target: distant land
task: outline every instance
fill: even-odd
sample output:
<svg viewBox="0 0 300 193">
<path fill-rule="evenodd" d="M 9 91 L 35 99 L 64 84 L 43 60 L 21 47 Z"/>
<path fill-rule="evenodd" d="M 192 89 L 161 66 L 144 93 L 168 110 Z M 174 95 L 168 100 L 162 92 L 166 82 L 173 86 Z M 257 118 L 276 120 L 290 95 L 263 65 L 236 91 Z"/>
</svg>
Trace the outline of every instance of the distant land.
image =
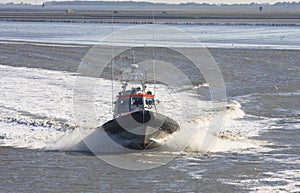
<svg viewBox="0 0 300 193">
<path fill-rule="evenodd" d="M 196 10 L 200 10 L 208 11 L 206 10 L 217 11 L 225 11 L 232 10 L 247 11 L 256 10 L 260 8 L 260 11 L 278 11 L 283 10 L 286 12 L 299 12 L 300 8 L 300 1 L 296 2 L 279 2 L 271 4 L 267 3 L 260 3 L 238 4 L 223 4 L 201 3 L 197 3 L 193 2 L 176 4 L 166 3 L 156 3 L 144 1 L 145 2 L 127 1 L 84 1 L 53 1 L 45 2 L 41 5 L 37 5 L 25 3 L 13 4 L 15 3 L 0 3 L 0 10 L 40 10 L 60 10 L 73 9 L 77 11 L 110 11 L 115 10 L 122 11 L 154 10 Z"/>
<path fill-rule="evenodd" d="M 256 3 L 254 2 L 246 4 L 247 3 L 240 3 L 228 4 L 224 3 L 220 4 L 210 3 L 201 3 L 191 2 L 175 4 L 169 3 L 156 3 L 144 1 L 143 2 L 131 1 L 51 1 L 47 2 L 43 2 L 44 6 L 46 5 L 50 6 L 61 5 L 85 5 L 83 6 L 90 5 L 96 5 L 109 6 L 116 5 L 137 6 L 179 6 L 177 7 L 186 6 L 243 6 L 247 5 L 251 6 L 256 5 L 263 5 L 284 6 L 300 6 L 300 1 L 296 2 L 297 1 L 290 2 L 286 2 L 266 3 Z M 26 3 L 15 3 L 11 2 L 5 4 L 0 2 L 0 5 L 32 5 L 34 4 Z"/>
<path fill-rule="evenodd" d="M 52 5 L 136 5 L 145 6 L 162 5 L 166 6 L 167 5 L 186 6 L 213 6 L 217 5 L 217 6 L 246 5 L 272 5 L 276 6 L 281 5 L 300 5 L 300 1 L 298 2 L 277 2 L 272 4 L 266 3 L 261 3 L 261 4 L 253 2 L 248 4 L 225 4 L 227 3 L 222 4 L 202 3 L 191 2 L 185 3 L 176 4 L 168 3 L 156 3 L 144 1 L 145 2 L 129 1 L 51 1 L 49 2 L 45 2 L 45 4 Z"/>
<path fill-rule="evenodd" d="M 42 4 L 42 5 L 20 4 L 6 3 L 8 4 L 0 4 L 0 21 L 19 21 L 60 22 L 70 22 L 121 23 L 154 23 L 152 22 L 166 24 L 183 23 L 192 24 L 215 23 L 219 22 L 224 23 L 242 23 L 247 24 L 255 22 L 263 25 L 266 23 L 274 23 L 282 25 L 300 25 L 300 2 L 279 2 L 272 4 L 259 4 L 255 3 L 245 4 L 229 4 L 189 3 L 174 4 L 145 2 L 125 1 L 114 2 L 110 1 L 50 1 Z"/>
</svg>

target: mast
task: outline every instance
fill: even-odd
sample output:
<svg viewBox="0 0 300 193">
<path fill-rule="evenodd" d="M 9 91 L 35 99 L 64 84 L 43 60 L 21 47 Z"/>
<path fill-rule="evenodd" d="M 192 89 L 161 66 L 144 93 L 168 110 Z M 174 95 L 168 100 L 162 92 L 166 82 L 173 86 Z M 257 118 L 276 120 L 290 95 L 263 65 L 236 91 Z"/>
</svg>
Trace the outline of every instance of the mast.
<svg viewBox="0 0 300 193">
<path fill-rule="evenodd" d="M 113 107 L 114 103 L 114 71 L 113 73 L 114 67 L 114 59 L 113 54 L 114 56 L 113 41 L 114 41 L 113 36 L 114 32 L 113 34 L 114 30 L 113 25 L 112 26 L 112 39 L 111 54 L 111 59 L 112 57 L 111 66 L 111 73 L 112 83 L 111 87 L 112 91 L 112 102 L 111 104 L 112 112 L 114 112 L 114 105 Z M 112 12 L 112 15 L 111 20 L 113 24 L 114 21 L 114 15 Z"/>
</svg>

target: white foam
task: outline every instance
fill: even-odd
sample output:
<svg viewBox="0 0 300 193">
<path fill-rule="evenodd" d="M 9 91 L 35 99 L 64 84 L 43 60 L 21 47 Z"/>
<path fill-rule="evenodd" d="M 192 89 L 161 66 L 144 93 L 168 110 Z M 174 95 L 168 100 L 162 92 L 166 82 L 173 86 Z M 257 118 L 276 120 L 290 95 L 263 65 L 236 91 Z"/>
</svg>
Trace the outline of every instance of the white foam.
<svg viewBox="0 0 300 193">
<path fill-rule="evenodd" d="M 61 131 L 57 131 L 56 129 L 47 128 L 39 126 L 34 126 L 22 125 L 15 123 L 10 123 L 0 122 L 0 134 L 3 138 L 0 142 L 1 147 L 2 146 L 7 146 L 19 148 L 38 149 L 46 148 L 47 147 L 47 143 L 56 140 L 61 137 L 65 133 Z"/>
<path fill-rule="evenodd" d="M 195 120 L 181 123 L 181 130 L 173 135 L 172 134 L 172 138 L 165 142 L 169 146 L 179 149 L 183 149 L 182 145 L 186 147 L 183 151 L 190 152 L 218 152 L 233 151 L 237 151 L 255 148 L 255 149 L 260 148 L 260 146 L 268 142 L 253 140 L 247 138 L 257 135 L 259 131 L 263 126 L 258 124 L 254 124 L 248 121 L 243 120 L 239 118 L 245 113 L 242 110 L 238 109 L 238 111 L 233 113 L 231 109 L 227 111 L 223 123 L 217 126 L 221 127 L 216 129 L 211 127 L 211 122 L 213 118 L 213 115 L 202 116 Z M 259 126 L 256 129 L 255 126 Z"/>
<path fill-rule="evenodd" d="M 0 98 L 0 133 L 2 145 L 7 146 L 34 148 L 53 150 L 72 151 L 86 151 L 87 147 L 82 140 L 92 146 L 104 147 L 102 143 L 107 143 L 94 128 L 101 125 L 112 118 L 111 91 L 111 85 L 110 81 L 101 79 L 91 79 L 91 81 L 97 81 L 95 92 L 95 100 L 96 120 L 95 124 L 88 128 L 82 129 L 74 122 L 73 101 L 73 87 L 75 79 L 74 74 L 70 73 L 38 69 L 20 68 L 4 66 L 0 66 L 0 90 L 3 97 Z M 245 115 L 239 103 L 235 101 L 230 101 L 225 105 L 222 103 L 202 101 L 198 101 L 198 107 L 195 103 L 195 99 L 192 93 L 182 92 L 175 93 L 169 92 L 167 86 L 157 86 L 156 91 L 156 96 L 161 102 L 158 107 L 159 112 L 179 121 L 182 130 L 159 142 L 165 145 L 170 149 L 178 149 L 188 151 L 209 151 L 213 152 L 226 151 L 234 151 L 238 149 L 258 148 L 260 144 L 246 138 L 257 134 L 259 130 L 264 127 L 258 122 L 248 121 L 243 118 Z M 117 93 L 119 83 L 116 83 L 115 89 Z M 219 117 L 221 117 L 220 122 L 214 123 Z M 211 143 L 207 144 L 207 139 L 212 139 Z M 104 149 L 109 149 L 107 145 Z M 180 99 L 181 103 L 177 103 Z"/>
</svg>

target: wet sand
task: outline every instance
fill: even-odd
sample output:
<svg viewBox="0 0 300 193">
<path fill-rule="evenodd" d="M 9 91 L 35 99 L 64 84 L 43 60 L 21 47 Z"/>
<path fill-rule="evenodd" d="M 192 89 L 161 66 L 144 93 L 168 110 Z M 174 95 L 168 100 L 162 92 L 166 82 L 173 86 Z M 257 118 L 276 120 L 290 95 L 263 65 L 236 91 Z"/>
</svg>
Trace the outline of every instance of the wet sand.
<svg viewBox="0 0 300 193">
<path fill-rule="evenodd" d="M 18 67 L 41 68 L 46 69 L 72 72 L 76 72 L 81 61 L 84 56 L 92 47 L 91 45 L 61 44 L 40 43 L 9 41 L 0 41 L 0 50 L 1 54 L 0 59 L 0 64 L 5 65 Z M 219 65 L 224 68 L 229 65 L 247 64 L 249 65 L 258 61 L 262 65 L 270 63 L 276 65 L 292 64 L 297 65 L 299 62 L 299 58 L 300 50 L 286 50 L 264 49 L 244 49 L 236 48 L 238 49 L 230 48 L 208 48 L 211 54 Z"/>
<path fill-rule="evenodd" d="M 0 61 L 0 65 L 5 65 L 19 67 L 39 68 L 53 70 L 73 72 L 76 72 L 81 60 L 86 52 L 88 51 L 91 46 L 66 45 L 50 44 L 44 43 L 18 42 L 12 42 L 0 42 L 0 54 L 1 52 Z"/>
</svg>

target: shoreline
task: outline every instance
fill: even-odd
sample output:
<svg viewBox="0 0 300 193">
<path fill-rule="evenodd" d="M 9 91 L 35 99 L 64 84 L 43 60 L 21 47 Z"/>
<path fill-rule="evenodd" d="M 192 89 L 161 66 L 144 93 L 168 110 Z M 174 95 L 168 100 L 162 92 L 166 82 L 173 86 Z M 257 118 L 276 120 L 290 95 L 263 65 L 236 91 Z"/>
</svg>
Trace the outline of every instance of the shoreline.
<svg viewBox="0 0 300 193">
<path fill-rule="evenodd" d="M 19 46 L 17 45 L 34 46 L 39 46 L 53 48 L 60 48 L 58 47 L 65 48 L 71 48 L 69 49 L 78 48 L 83 48 L 81 49 L 91 48 L 94 46 L 102 46 L 111 48 L 111 46 L 106 44 L 100 45 L 102 44 L 91 44 L 71 43 L 63 43 L 35 41 L 19 40 L 1 40 L 0 38 L 0 47 L 3 47 L 3 45 L 14 45 Z M 199 48 L 204 48 L 210 50 L 248 50 L 261 51 L 259 50 L 274 51 L 300 51 L 299 49 L 292 49 L 294 48 L 288 49 L 271 48 L 267 47 L 207 47 L 204 46 Z M 137 46 L 135 47 L 139 47 L 141 46 Z M 119 46 L 114 46 L 117 47 Z"/>
<path fill-rule="evenodd" d="M 260 11 L 258 10 L 237 8 L 237 9 L 229 8 L 217 10 L 210 8 L 204 9 L 202 10 L 185 9 L 179 10 L 122 10 L 116 11 L 106 10 L 90 11 L 80 10 L 69 13 L 62 9 L 60 10 L 42 9 L 34 10 L 27 10 L 19 9 L 21 10 L 0 9 L 0 21 L 25 22 L 45 22 L 90 23 L 108 23 L 131 24 L 163 24 L 186 25 L 253 25 L 292 26 L 300 26 L 300 11 L 281 9 Z"/>
<path fill-rule="evenodd" d="M 122 24 L 145 25 L 151 24 L 164 25 L 195 25 L 204 26 L 208 25 L 213 26 L 270 26 L 279 27 L 296 26 L 296 27 L 300 26 L 300 20 L 292 20 L 282 19 L 274 21 L 274 19 L 268 20 L 263 20 L 259 21 L 250 19 L 238 19 L 240 20 L 232 19 L 228 20 L 220 19 L 221 20 L 213 19 L 202 20 L 194 21 L 196 20 L 190 21 L 179 21 L 181 20 L 173 21 L 174 20 L 156 21 L 146 20 L 140 21 L 134 20 L 130 21 L 126 20 L 89 20 L 75 20 L 77 19 L 69 20 L 64 20 L 58 19 L 60 20 L 44 19 L 4 19 L 0 18 L 0 22 L 34 22 L 57 23 L 84 23 L 107 24 Z"/>
</svg>

